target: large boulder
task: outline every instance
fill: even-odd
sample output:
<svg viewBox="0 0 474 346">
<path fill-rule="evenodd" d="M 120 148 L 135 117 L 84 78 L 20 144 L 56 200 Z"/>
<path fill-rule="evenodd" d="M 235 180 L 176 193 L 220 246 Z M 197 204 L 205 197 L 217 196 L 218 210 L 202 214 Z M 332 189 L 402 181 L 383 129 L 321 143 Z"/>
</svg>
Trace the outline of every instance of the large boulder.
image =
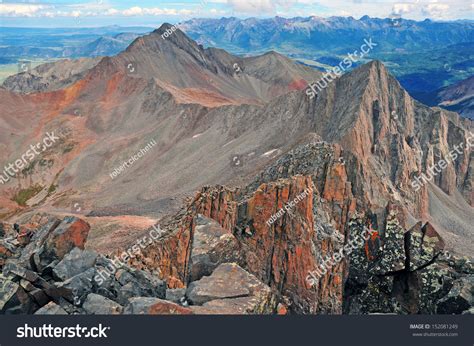
<svg viewBox="0 0 474 346">
<path fill-rule="evenodd" d="M 39 250 L 34 256 L 34 262 L 38 272 L 42 272 L 49 264 L 55 260 L 60 260 L 69 252 L 76 247 L 84 250 L 84 245 L 87 239 L 88 233 L 90 228 L 89 224 L 82 220 L 75 217 L 65 217 L 47 236 Z"/>
<path fill-rule="evenodd" d="M 242 314 L 254 313 L 258 314 L 273 313 L 277 305 L 277 300 L 269 287 L 261 282 L 253 275 L 249 273 L 234 263 L 225 263 L 216 268 L 212 274 L 190 284 L 187 290 L 186 295 L 190 303 L 194 305 L 204 305 L 204 308 L 212 307 L 216 310 L 224 309 L 226 314 L 232 312 Z M 198 313 L 205 313 L 204 309 L 196 308 L 194 311 Z M 208 302 L 215 301 L 212 303 Z"/>
<path fill-rule="evenodd" d="M 115 278 L 121 286 L 119 289 L 117 300 L 120 304 L 125 305 L 129 298 L 136 297 L 155 297 L 164 299 L 166 296 L 166 283 L 163 281 L 145 271 L 127 268 L 121 268 L 115 273 Z"/>
<path fill-rule="evenodd" d="M 97 294 L 91 293 L 87 295 L 82 307 L 87 314 L 100 315 L 110 315 L 121 314 L 123 310 L 123 307 L 117 303 L 107 298 Z"/>
<path fill-rule="evenodd" d="M 219 264 L 231 262 L 238 262 L 239 258 L 239 245 L 237 240 L 233 234 L 222 227 L 214 220 L 198 215 L 195 219 L 195 224 L 193 242 L 189 265 L 189 282 L 198 280 L 204 276 L 210 275 Z"/>
<path fill-rule="evenodd" d="M 97 256 L 98 256 L 96 252 L 87 250 L 82 250 L 78 248 L 75 248 L 67 254 L 53 269 L 53 277 L 58 280 L 64 281 L 76 275 L 81 273 L 94 266 Z"/>
<path fill-rule="evenodd" d="M 55 284 L 56 288 L 56 292 L 52 295 L 56 296 L 61 297 L 65 299 L 76 306 L 80 306 L 84 301 L 88 293 L 93 291 L 94 286 L 93 282 L 96 272 L 94 268 L 91 268 L 86 271 L 82 273 L 76 275 L 70 278 L 63 282 L 59 282 Z"/>
</svg>

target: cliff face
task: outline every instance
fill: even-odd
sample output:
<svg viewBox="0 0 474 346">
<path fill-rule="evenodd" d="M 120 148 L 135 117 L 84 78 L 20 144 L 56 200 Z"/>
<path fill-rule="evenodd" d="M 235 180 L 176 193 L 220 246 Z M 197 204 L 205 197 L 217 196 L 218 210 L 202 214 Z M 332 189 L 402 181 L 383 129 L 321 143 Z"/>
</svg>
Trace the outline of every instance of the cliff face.
<svg viewBox="0 0 474 346">
<path fill-rule="evenodd" d="M 225 259 L 219 258 L 220 262 L 232 259 L 274 290 L 282 301 L 286 301 L 292 311 L 310 313 L 340 313 L 342 308 L 342 264 L 330 271 L 318 287 L 308 284 L 307 274 L 317 267 L 317 258 L 321 258 L 326 251 L 330 251 L 334 246 L 330 238 L 321 239 L 319 228 L 315 229 L 315 221 L 313 215 L 313 200 L 315 196 L 311 177 L 298 176 L 268 184 L 263 184 L 249 196 L 243 196 L 240 190 L 232 190 L 224 187 L 206 188 L 199 192 L 189 206 L 184 220 L 195 220 L 203 217 L 215 220 L 222 228 L 221 237 L 225 235 L 233 241 L 233 245 L 225 244 L 220 246 L 220 251 L 230 250 Z M 178 227 L 157 244 L 151 245 L 139 259 L 140 265 L 133 261 L 137 267 L 158 268 L 170 287 L 184 287 L 197 277 L 190 275 L 196 263 L 191 260 L 196 250 L 196 240 L 200 233 L 196 231 L 196 223 L 190 222 L 185 230 Z"/>
<path fill-rule="evenodd" d="M 222 188 L 201 191 L 197 204 L 197 212 L 214 219 L 234 233 L 241 245 L 242 257 L 242 266 L 255 275 L 291 302 L 290 309 L 297 312 L 312 313 L 340 313 L 342 293 L 342 265 L 333 269 L 319 287 L 313 287 L 308 283 L 307 276 L 317 265 L 317 258 L 334 247 L 330 239 L 318 240 L 318 233 L 313 216 L 313 200 L 315 196 L 311 177 L 296 176 L 292 178 L 262 185 L 248 198 L 244 197 L 240 202 L 236 201 L 232 192 Z"/>
</svg>

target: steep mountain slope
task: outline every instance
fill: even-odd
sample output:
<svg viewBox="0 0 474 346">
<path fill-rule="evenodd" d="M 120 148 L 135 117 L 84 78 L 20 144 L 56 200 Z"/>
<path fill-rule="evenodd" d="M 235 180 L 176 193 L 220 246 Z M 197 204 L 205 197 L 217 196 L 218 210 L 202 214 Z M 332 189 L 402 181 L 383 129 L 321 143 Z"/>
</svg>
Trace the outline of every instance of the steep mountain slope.
<svg viewBox="0 0 474 346">
<path fill-rule="evenodd" d="M 215 109 L 206 107 L 224 104 L 253 103 L 262 104 L 267 98 L 303 87 L 299 82 L 304 78 L 318 78 L 320 74 L 306 67 L 293 64 L 290 60 L 274 54 L 265 55 L 257 61 L 265 67 L 270 59 L 281 65 L 276 70 L 262 69 L 263 75 L 245 73 L 246 59 L 237 58 L 217 50 L 204 50 L 177 31 L 165 41 L 160 34 L 170 26 L 164 26 L 152 34 L 139 39 L 121 55 L 111 58 L 104 58 L 79 81 L 62 90 L 28 95 L 12 94 L 4 91 L 3 103 L 11 99 L 7 113 L 2 116 L 8 123 L 4 130 L 21 135 L 23 146 L 28 147 L 26 142 L 38 139 L 48 130 L 67 130 L 60 148 L 49 157 L 51 177 L 57 177 L 65 185 L 61 192 L 67 195 L 80 191 L 102 190 L 95 206 L 112 208 L 109 212 L 119 213 L 128 205 L 134 210 L 156 210 L 156 205 L 166 205 L 172 196 L 192 190 L 201 185 L 237 175 L 238 170 L 228 170 L 232 156 L 239 153 L 235 147 L 223 145 L 236 138 L 247 125 L 245 118 L 250 118 L 245 109 L 259 111 L 260 107 L 247 106 Z M 129 178 L 120 176 L 116 181 L 109 176 L 115 168 L 146 145 L 153 138 L 160 144 L 142 160 L 127 171 L 127 176 L 142 175 L 148 171 L 146 180 L 158 182 L 152 190 L 147 182 L 140 188 Z M 28 174 L 20 176 L 16 187 L 3 185 L 11 199 L 20 191 L 39 183 L 46 189 L 59 182 L 45 178 L 40 166 L 34 166 L 42 159 L 38 158 L 30 164 Z M 270 145 L 261 146 L 257 137 L 253 137 L 250 144 L 241 139 L 244 149 L 259 148 L 255 158 L 274 147 Z M 31 129 L 22 129 L 15 119 L 31 116 L 34 108 L 38 118 L 31 119 Z M 13 160 L 17 152 L 11 140 L 7 140 L 4 161 Z M 242 74 L 237 75 L 232 67 L 236 60 L 242 63 Z M 124 189 L 129 191 L 124 193 L 114 187 L 119 179 Z M 218 165 L 211 164 L 216 158 L 220 158 Z M 180 177 L 174 173 L 176 169 L 181 172 Z M 196 170 L 201 171 L 201 175 L 196 176 Z M 256 169 L 249 165 L 246 170 Z M 144 205 L 137 206 L 140 199 Z M 155 198 L 159 190 L 160 199 Z"/>
</svg>

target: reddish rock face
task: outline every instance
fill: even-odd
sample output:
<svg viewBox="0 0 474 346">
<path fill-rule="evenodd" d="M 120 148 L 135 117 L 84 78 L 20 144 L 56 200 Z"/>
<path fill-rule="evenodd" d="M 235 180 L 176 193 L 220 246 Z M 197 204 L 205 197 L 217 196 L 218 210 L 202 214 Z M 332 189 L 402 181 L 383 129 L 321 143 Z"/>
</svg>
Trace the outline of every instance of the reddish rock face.
<svg viewBox="0 0 474 346">
<path fill-rule="evenodd" d="M 224 187 L 205 188 L 193 199 L 184 213 L 176 216 L 177 221 L 165 227 L 169 230 L 155 243 L 143 250 L 142 254 L 131 260 L 131 264 L 139 268 L 157 269 L 161 274 L 161 278 L 166 280 L 169 288 L 180 288 L 199 278 L 196 273 L 205 269 L 210 270 L 220 263 L 231 260 L 237 261 L 240 266 L 255 276 L 280 296 L 288 300 L 288 311 L 312 313 L 325 312 L 340 313 L 342 301 L 344 260 L 328 269 L 317 285 L 310 285 L 307 281 L 308 274 L 319 266 L 317 259 L 332 253 L 335 247 L 330 237 L 319 241 L 314 228 L 313 182 L 310 176 L 296 176 L 291 178 L 261 185 L 256 191 L 248 196 L 243 196 L 241 191 L 228 189 Z M 196 217 L 213 219 L 222 227 L 219 231 L 215 226 L 197 226 Z M 208 239 L 203 248 L 202 239 Z M 210 235 L 215 240 L 209 241 Z"/>
<path fill-rule="evenodd" d="M 130 264 L 140 269 L 157 270 L 162 278 L 166 279 L 169 288 L 184 288 L 187 281 L 187 271 L 190 254 L 190 249 L 193 230 L 192 216 L 185 216 L 181 221 L 173 225 L 168 225 L 171 230 L 159 240 L 146 248 L 134 258 L 129 261 Z"/>
<path fill-rule="evenodd" d="M 66 218 L 49 236 L 46 242 L 46 247 L 52 251 L 60 259 L 64 257 L 64 255 L 76 247 L 83 249 L 90 229 L 90 227 L 88 223 L 80 219 L 74 218 Z"/>
<path fill-rule="evenodd" d="M 332 268 L 320 288 L 310 287 L 306 281 L 307 274 L 317 268 L 316 257 L 313 248 L 313 240 L 315 236 L 313 213 L 313 185 L 311 177 L 297 176 L 292 178 L 261 185 L 252 196 L 239 202 L 230 202 L 237 196 L 237 192 L 221 188 L 211 191 L 203 191 L 197 201 L 197 211 L 218 221 L 223 227 L 232 230 L 242 245 L 243 259 L 242 266 L 280 294 L 288 297 L 292 303 L 291 310 L 314 313 L 322 309 L 323 301 L 329 296 L 342 296 L 342 264 Z M 339 312 L 339 307 L 333 306 L 334 312 Z M 330 243 L 322 246 L 331 247 Z"/>
</svg>

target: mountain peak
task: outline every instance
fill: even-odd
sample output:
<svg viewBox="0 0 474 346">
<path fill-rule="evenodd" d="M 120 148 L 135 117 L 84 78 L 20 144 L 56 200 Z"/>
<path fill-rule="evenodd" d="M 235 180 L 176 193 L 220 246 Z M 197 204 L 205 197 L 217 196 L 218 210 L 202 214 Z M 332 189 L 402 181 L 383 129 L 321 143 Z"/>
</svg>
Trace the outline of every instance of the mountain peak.
<svg viewBox="0 0 474 346">
<path fill-rule="evenodd" d="M 149 34 L 138 38 L 127 48 L 126 52 L 140 52 L 145 47 L 157 51 L 173 49 L 183 50 L 193 54 L 198 54 L 201 50 L 198 44 L 190 38 L 182 31 L 179 29 L 178 25 L 173 25 L 169 23 L 163 23 L 161 26 Z"/>
<path fill-rule="evenodd" d="M 379 60 L 373 60 L 355 69 L 354 71 L 359 71 L 358 73 L 366 74 L 368 75 L 372 75 L 374 74 L 380 76 L 385 76 L 390 75 L 384 64 Z"/>
<path fill-rule="evenodd" d="M 164 40 L 168 42 L 172 43 L 182 49 L 188 50 L 191 46 L 193 50 L 199 49 L 197 43 L 190 38 L 180 29 L 180 25 L 173 25 L 169 23 L 163 23 L 160 27 L 152 32 L 150 36 L 154 39 L 158 38 L 160 40 Z"/>
<path fill-rule="evenodd" d="M 153 34 L 157 34 L 161 36 L 165 39 L 171 38 L 172 36 L 183 37 L 187 37 L 179 27 L 181 25 L 177 24 L 175 25 L 168 23 L 163 23 L 160 27 L 152 32 Z M 191 40 L 188 38 L 189 41 L 193 41 Z"/>
</svg>

